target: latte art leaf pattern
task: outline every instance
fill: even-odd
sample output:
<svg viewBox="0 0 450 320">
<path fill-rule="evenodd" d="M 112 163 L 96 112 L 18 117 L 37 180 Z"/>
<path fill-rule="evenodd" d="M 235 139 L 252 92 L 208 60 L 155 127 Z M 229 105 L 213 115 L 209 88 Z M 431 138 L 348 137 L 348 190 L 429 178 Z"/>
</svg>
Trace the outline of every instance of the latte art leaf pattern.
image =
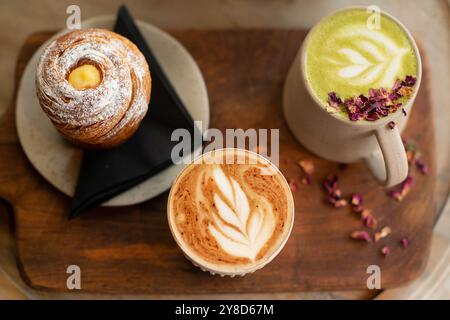
<svg viewBox="0 0 450 320">
<path fill-rule="evenodd" d="M 189 260 L 205 270 L 223 275 L 241 275 L 255 271 L 271 261 L 284 245 L 293 225 L 294 213 L 294 204 L 288 184 L 277 167 L 265 158 L 255 153 L 240 149 L 222 149 L 208 152 L 192 164 L 186 167 L 174 183 L 169 196 L 168 207 L 169 226 L 177 242 Z"/>
<path fill-rule="evenodd" d="M 214 223 L 209 225 L 209 231 L 221 247 L 228 253 L 236 256 L 249 258 L 250 260 L 254 261 L 259 251 L 270 238 L 275 227 L 275 219 L 273 215 L 272 208 L 268 202 L 261 199 L 259 205 L 254 208 L 252 213 L 250 207 L 249 200 L 242 188 L 232 177 L 227 177 L 221 168 L 218 165 L 213 171 L 212 176 L 218 188 L 219 192 L 214 194 L 214 202 L 217 212 L 212 215 Z"/>
<path fill-rule="evenodd" d="M 306 60 L 305 69 L 307 80 L 315 96 L 326 106 L 328 92 L 336 92 L 344 100 L 350 97 L 368 93 L 370 88 L 391 88 L 397 79 L 403 79 L 406 75 L 417 76 L 418 64 L 414 46 L 405 30 L 391 18 L 381 13 L 380 28 L 368 29 L 367 24 L 368 14 L 365 10 L 356 8 L 338 12 L 328 17 L 317 25 L 311 34 L 306 51 Z"/>
<path fill-rule="evenodd" d="M 401 63 L 404 55 L 408 52 L 408 48 L 401 48 L 388 37 L 380 32 L 362 29 L 356 30 L 347 28 L 341 31 L 338 36 L 327 46 L 338 48 L 337 52 L 329 52 L 330 55 L 327 60 L 331 62 L 330 70 L 336 72 L 337 78 L 347 82 L 352 85 L 357 86 L 368 86 L 377 83 L 381 86 L 391 86 L 402 67 Z M 353 39 L 350 46 L 349 38 Z"/>
</svg>

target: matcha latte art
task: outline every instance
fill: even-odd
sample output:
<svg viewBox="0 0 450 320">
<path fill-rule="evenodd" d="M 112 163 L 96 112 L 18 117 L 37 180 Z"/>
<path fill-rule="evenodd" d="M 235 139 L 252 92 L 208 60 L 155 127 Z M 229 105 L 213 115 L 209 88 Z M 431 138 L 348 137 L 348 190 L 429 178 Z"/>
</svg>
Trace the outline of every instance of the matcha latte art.
<svg viewBox="0 0 450 320">
<path fill-rule="evenodd" d="M 418 58 L 415 53 L 414 46 L 404 29 L 392 19 L 381 13 L 379 28 L 369 28 L 367 21 L 372 14 L 363 9 L 349 9 L 335 13 L 318 24 L 309 35 L 306 49 L 305 64 L 305 76 L 312 92 L 324 107 L 328 107 L 329 93 L 335 93 L 343 100 L 370 94 L 370 89 L 379 89 L 383 88 L 389 90 L 394 87 L 398 80 L 417 76 Z"/>
</svg>

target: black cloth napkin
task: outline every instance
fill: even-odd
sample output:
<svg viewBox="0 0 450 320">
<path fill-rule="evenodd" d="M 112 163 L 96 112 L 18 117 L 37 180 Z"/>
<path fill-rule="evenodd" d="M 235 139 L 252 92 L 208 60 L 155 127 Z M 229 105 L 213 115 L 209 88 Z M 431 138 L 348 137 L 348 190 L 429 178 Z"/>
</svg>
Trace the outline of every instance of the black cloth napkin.
<svg viewBox="0 0 450 320">
<path fill-rule="evenodd" d="M 194 131 L 198 130 L 188 112 L 165 75 L 154 55 L 144 39 L 130 14 L 125 6 L 121 6 L 118 11 L 114 31 L 129 39 L 138 47 L 145 57 L 149 65 L 152 81 L 151 97 L 148 112 L 137 131 L 131 139 L 115 149 L 107 150 L 85 151 L 82 161 L 74 197 L 70 205 L 69 219 L 76 217 L 88 208 L 95 206 L 129 189 L 168 167 L 172 164 L 171 151 L 176 142 L 171 141 L 171 133 L 178 128 L 186 128 L 194 137 Z"/>
</svg>

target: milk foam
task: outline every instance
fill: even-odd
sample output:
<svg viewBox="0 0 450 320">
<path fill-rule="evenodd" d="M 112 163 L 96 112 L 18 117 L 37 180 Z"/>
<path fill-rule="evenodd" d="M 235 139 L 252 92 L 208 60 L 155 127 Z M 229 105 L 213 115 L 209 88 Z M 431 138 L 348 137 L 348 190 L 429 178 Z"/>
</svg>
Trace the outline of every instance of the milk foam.
<svg viewBox="0 0 450 320">
<path fill-rule="evenodd" d="M 253 261 L 260 250 L 270 237 L 274 231 L 276 222 L 273 213 L 272 206 L 261 196 L 257 207 L 250 211 L 249 201 L 246 194 L 239 183 L 232 178 L 226 176 L 220 167 L 216 166 L 213 170 L 214 181 L 219 189 L 220 193 L 214 193 L 214 203 L 217 209 L 217 213 L 213 214 L 214 224 L 209 224 L 209 230 L 216 240 L 225 251 L 235 256 L 244 257 L 248 258 Z"/>
<path fill-rule="evenodd" d="M 338 76 L 340 81 L 346 81 L 349 85 L 358 86 L 362 86 L 372 85 L 386 87 L 392 86 L 396 79 L 396 75 L 402 72 L 402 62 L 404 55 L 408 52 L 408 48 L 400 47 L 388 36 L 377 30 L 370 30 L 364 25 L 346 27 L 336 34 L 336 40 L 355 38 L 351 42 L 353 48 L 344 45 L 336 50 L 344 59 L 336 63 L 334 68 L 330 66 L 330 70 L 336 70 Z M 348 40 L 344 43 L 348 44 Z"/>
<path fill-rule="evenodd" d="M 368 27 L 367 22 L 369 16 L 364 9 L 349 9 L 337 13 L 323 20 L 310 35 L 307 49 L 305 69 L 307 80 L 317 98 L 326 106 L 328 92 L 335 92 L 342 98 L 367 94 L 369 89 L 382 87 L 390 89 L 397 79 L 402 79 L 407 75 L 415 76 L 417 72 L 417 58 L 414 51 L 413 46 L 406 33 L 395 21 L 381 13 L 380 19 L 381 23 L 379 29 Z"/>
</svg>

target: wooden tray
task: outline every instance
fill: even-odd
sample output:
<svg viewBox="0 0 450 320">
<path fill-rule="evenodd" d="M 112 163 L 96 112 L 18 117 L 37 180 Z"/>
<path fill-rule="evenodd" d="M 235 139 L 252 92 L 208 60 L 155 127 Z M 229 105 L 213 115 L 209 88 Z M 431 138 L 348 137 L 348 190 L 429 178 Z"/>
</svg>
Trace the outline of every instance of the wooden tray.
<svg viewBox="0 0 450 320">
<path fill-rule="evenodd" d="M 430 174 L 425 177 L 412 170 L 416 184 L 403 202 L 396 202 L 386 196 L 386 191 L 377 184 L 362 163 L 350 165 L 346 171 L 340 171 L 337 164 L 328 162 L 312 155 L 296 142 L 286 127 L 281 108 L 281 90 L 288 69 L 305 35 L 305 30 L 239 30 L 194 31 L 188 30 L 171 32 L 193 55 L 205 77 L 211 104 L 211 126 L 223 130 L 227 128 L 280 128 L 281 170 L 287 178 L 300 179 L 301 171 L 296 163 L 300 159 L 312 159 L 316 167 L 313 184 L 309 186 L 300 185 L 294 194 L 296 209 L 296 221 L 289 241 L 279 256 L 265 268 L 243 278 L 228 278 L 214 277 L 195 268 L 182 255 L 171 236 L 166 219 L 167 193 L 140 205 L 116 208 L 97 208 L 72 221 L 67 221 L 67 212 L 70 199 L 52 187 L 30 165 L 20 147 L 14 125 L 14 107 L 10 109 L 0 121 L 0 196 L 10 203 L 14 211 L 17 260 L 23 278 L 30 287 L 58 291 L 66 291 L 67 265 L 78 264 L 82 271 L 82 291 L 89 292 L 135 294 L 169 294 L 275 292 L 366 288 L 366 268 L 373 263 L 381 267 L 383 288 L 401 285 L 416 278 L 424 268 L 428 256 L 434 208 L 433 196 L 435 180 L 433 124 L 429 98 L 427 70 L 425 70 L 421 89 L 407 129 L 404 136 L 416 141 L 421 148 L 423 158 L 430 166 Z M 388 225 L 393 229 L 393 234 L 375 244 L 367 244 L 349 239 L 350 232 L 362 228 L 359 218 L 347 208 L 334 209 L 324 203 L 320 182 L 328 173 L 338 173 L 343 193 L 361 192 L 365 197 L 365 202 L 374 212 L 381 226 Z M 27 61 L 33 53 L 52 33 L 43 32 L 34 34 L 28 38 L 19 55 L 15 80 L 17 85 Z M 409 248 L 403 250 L 398 242 L 404 235 L 413 239 Z M 392 254 L 384 258 L 380 253 L 381 246 L 388 244 L 392 249 Z"/>
</svg>

